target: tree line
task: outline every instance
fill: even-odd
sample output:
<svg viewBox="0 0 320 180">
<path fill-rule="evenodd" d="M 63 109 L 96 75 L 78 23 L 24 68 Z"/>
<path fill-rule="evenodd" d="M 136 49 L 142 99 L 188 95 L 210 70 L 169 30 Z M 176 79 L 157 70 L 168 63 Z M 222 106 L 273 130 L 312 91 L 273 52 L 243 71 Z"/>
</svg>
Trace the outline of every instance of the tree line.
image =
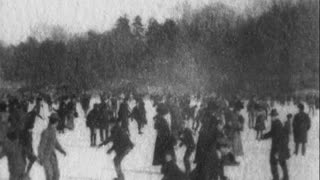
<svg viewBox="0 0 320 180">
<path fill-rule="evenodd" d="M 212 4 L 197 10 L 192 10 L 185 4 L 183 16 L 178 19 L 168 19 L 161 23 L 154 19 L 150 19 L 147 25 L 142 23 L 141 16 L 136 16 L 131 22 L 126 15 L 118 18 L 114 27 L 110 30 L 100 33 L 90 30 L 86 34 L 70 36 L 65 33 L 56 29 L 48 39 L 40 41 L 33 37 L 29 37 L 26 41 L 14 46 L 0 46 L 1 77 L 6 81 L 23 82 L 28 86 L 41 87 L 66 84 L 79 89 L 97 89 L 115 87 L 130 82 L 138 86 L 152 85 L 173 87 L 177 86 L 195 91 L 214 91 L 224 93 L 231 93 L 240 92 L 266 94 L 288 93 L 303 88 L 312 88 L 319 89 L 319 15 L 318 2 L 314 0 L 293 2 L 285 1 L 274 3 L 257 15 L 249 11 L 245 14 L 240 15 L 231 8 L 221 3 Z"/>
</svg>

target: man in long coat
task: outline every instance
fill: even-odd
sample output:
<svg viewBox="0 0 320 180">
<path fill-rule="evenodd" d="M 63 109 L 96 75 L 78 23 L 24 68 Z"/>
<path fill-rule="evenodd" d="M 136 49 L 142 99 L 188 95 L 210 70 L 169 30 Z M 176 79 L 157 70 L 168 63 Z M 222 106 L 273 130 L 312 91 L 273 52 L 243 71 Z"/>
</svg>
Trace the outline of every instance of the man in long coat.
<svg viewBox="0 0 320 180">
<path fill-rule="evenodd" d="M 127 100 L 127 98 L 123 98 L 122 96 L 122 99 L 120 103 L 118 114 L 118 121 L 121 122 L 121 127 L 129 133 L 129 113 L 130 115 L 129 106 Z"/>
<path fill-rule="evenodd" d="M 270 155 L 270 161 L 271 171 L 273 178 L 273 180 L 279 180 L 278 165 L 279 162 L 283 172 L 283 180 L 287 180 L 289 179 L 288 175 L 288 171 L 286 161 L 289 157 L 290 155 L 287 146 L 285 131 L 283 126 L 281 122 L 278 118 L 278 113 L 276 109 L 272 109 L 270 114 L 272 122 L 270 132 L 267 133 L 262 136 L 262 139 L 266 139 L 271 138 L 272 140 L 271 150 Z"/>
<path fill-rule="evenodd" d="M 90 145 L 91 147 L 96 146 L 96 128 L 98 128 L 98 124 L 99 110 L 99 105 L 95 103 L 93 109 L 89 112 L 87 117 L 86 120 L 86 124 L 90 131 Z"/>
<path fill-rule="evenodd" d="M 300 144 L 302 144 L 302 155 L 305 155 L 306 150 L 307 134 L 307 133 L 311 126 L 311 121 L 309 116 L 304 111 L 304 107 L 303 103 L 298 105 L 299 111 L 300 112 L 296 114 L 293 120 L 293 125 L 292 123 L 293 128 L 293 132 L 295 145 L 295 152 L 293 152 L 297 155 L 298 153 Z"/>
</svg>

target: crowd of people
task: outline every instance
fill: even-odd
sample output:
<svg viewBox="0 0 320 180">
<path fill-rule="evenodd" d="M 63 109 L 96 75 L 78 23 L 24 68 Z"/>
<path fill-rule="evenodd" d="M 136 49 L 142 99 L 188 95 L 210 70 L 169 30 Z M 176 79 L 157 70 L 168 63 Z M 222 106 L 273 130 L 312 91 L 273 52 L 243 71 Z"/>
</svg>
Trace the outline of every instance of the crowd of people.
<svg viewBox="0 0 320 180">
<path fill-rule="evenodd" d="M 301 144 L 303 156 L 306 152 L 307 133 L 311 125 L 309 114 L 314 114 L 315 109 L 319 107 L 319 99 L 305 100 L 305 102 L 314 102 L 309 104 L 310 113 L 306 113 L 301 99 L 294 100 L 299 110 L 297 114 L 288 114 L 285 122 L 280 121 L 278 110 L 274 107 L 273 100 L 269 100 L 255 96 L 251 97 L 245 108 L 244 98 L 236 97 L 228 99 L 215 95 L 185 95 L 181 96 L 169 94 L 163 95 L 157 95 L 139 94 L 131 92 L 111 93 L 103 93 L 99 94 L 100 103 L 96 103 L 90 108 L 92 94 L 86 92 L 78 95 L 70 94 L 36 93 L 22 93 L 18 95 L 3 95 L 0 101 L 0 157 L 7 156 L 10 176 L 10 180 L 23 180 L 28 179 L 30 170 L 36 161 L 45 168 L 46 180 L 58 180 L 60 175 L 55 150 L 67 155 L 57 138 L 57 133 L 63 133 L 67 130 L 75 129 L 74 121 L 79 115 L 75 104 L 80 103 L 83 110 L 87 126 L 90 130 L 90 147 L 101 147 L 112 142 L 112 146 L 107 153 L 115 152 L 114 164 L 117 175 L 116 180 L 125 180 L 121 167 L 122 160 L 135 147 L 130 138 L 129 123 L 134 120 L 138 123 L 138 133 L 143 136 L 143 127 L 147 124 L 146 111 L 144 101 L 146 97 L 151 99 L 156 110 L 154 118 L 154 128 L 157 134 L 152 165 L 161 167 L 161 171 L 164 180 L 227 180 L 224 171 L 224 166 L 237 166 L 241 163 L 236 158 L 244 155 L 241 134 L 245 127 L 245 119 L 240 112 L 244 109 L 248 111 L 248 127 L 257 131 L 257 141 L 272 138 L 270 157 L 270 163 L 273 180 L 279 180 L 277 165 L 281 165 L 283 173 L 283 180 L 289 180 L 288 171 L 286 161 L 290 158 L 289 146 L 289 134 L 293 133 L 295 145 L 294 153 L 298 155 Z M 48 108 L 50 113 L 48 127 L 42 132 L 37 155 L 35 153 L 33 147 L 32 131 L 37 118 L 42 121 L 48 119 L 39 115 L 44 103 L 48 104 Z M 177 147 L 186 146 L 183 162 L 185 167 L 183 172 L 177 165 L 175 149 Z M 267 117 L 271 117 L 271 130 L 265 134 Z M 100 138 L 100 144 L 97 143 L 97 134 Z M 195 159 L 191 159 L 192 153 L 195 153 Z M 288 99 L 280 103 L 288 103 Z M 196 167 L 192 168 L 192 160 Z M 31 104 L 34 104 L 33 108 L 29 108 Z M 170 122 L 167 118 L 170 113 Z M 198 134 L 197 140 L 194 135 Z"/>
</svg>

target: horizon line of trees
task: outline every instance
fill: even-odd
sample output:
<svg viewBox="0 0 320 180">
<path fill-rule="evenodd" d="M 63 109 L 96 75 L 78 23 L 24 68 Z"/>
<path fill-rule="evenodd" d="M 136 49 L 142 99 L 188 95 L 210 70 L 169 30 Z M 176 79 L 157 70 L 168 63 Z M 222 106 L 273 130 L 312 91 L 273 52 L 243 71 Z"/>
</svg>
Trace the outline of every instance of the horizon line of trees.
<svg viewBox="0 0 320 180">
<path fill-rule="evenodd" d="M 308 88 L 319 89 L 319 6 L 316 0 L 294 2 L 282 1 L 272 4 L 269 9 L 256 16 L 251 15 L 239 16 L 229 7 L 220 3 L 209 5 L 200 10 L 194 11 L 186 7 L 183 16 L 177 20 L 167 19 L 163 24 L 154 19 L 150 19 L 148 26 L 144 25 L 140 16 L 136 16 L 132 22 L 125 16 L 120 17 L 113 29 L 100 33 L 89 31 L 85 35 L 68 38 L 62 29 L 56 29 L 48 39 L 40 42 L 35 38 L 31 37 L 26 41 L 14 46 L 0 48 L 1 78 L 7 81 L 22 82 L 29 86 L 40 87 L 65 84 L 73 86 L 79 89 L 98 89 L 115 87 L 126 82 L 130 82 L 139 86 L 151 85 L 162 86 L 177 86 L 194 91 L 214 91 L 224 93 L 235 93 L 242 91 L 253 94 L 266 94 L 289 93 L 299 89 Z"/>
</svg>

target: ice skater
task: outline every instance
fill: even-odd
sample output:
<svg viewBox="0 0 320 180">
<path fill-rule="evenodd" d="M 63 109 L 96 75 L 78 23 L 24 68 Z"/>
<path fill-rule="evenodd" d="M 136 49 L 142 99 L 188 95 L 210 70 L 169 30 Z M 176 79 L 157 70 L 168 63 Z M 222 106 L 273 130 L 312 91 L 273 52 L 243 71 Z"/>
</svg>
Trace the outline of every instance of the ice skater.
<svg viewBox="0 0 320 180">
<path fill-rule="evenodd" d="M 55 151 L 56 150 L 57 150 L 65 156 L 66 156 L 66 152 L 65 151 L 60 144 L 56 136 L 56 130 L 58 123 L 59 119 L 58 115 L 54 114 L 52 114 L 49 118 L 49 123 L 47 129 L 44 130 L 41 135 L 40 143 L 38 149 L 38 155 L 40 166 L 41 164 L 44 168 L 46 177 L 46 180 L 59 180 L 60 176 L 57 157 Z"/>
<path fill-rule="evenodd" d="M 104 141 L 104 142 L 99 145 L 99 147 L 106 145 L 111 142 L 113 143 L 112 147 L 106 153 L 111 154 L 114 150 L 116 154 L 114 158 L 114 164 L 117 175 L 117 178 L 113 179 L 115 180 L 124 180 L 125 178 L 123 172 L 122 173 L 121 163 L 125 156 L 132 150 L 134 146 L 130 139 L 127 129 L 122 128 L 120 124 L 120 122 L 117 122 L 115 126 L 112 128 L 111 132 L 111 136 Z"/>
<path fill-rule="evenodd" d="M 290 155 L 289 148 L 288 150 L 287 144 L 285 128 L 283 126 L 281 122 L 278 118 L 278 113 L 276 109 L 272 109 L 270 114 L 272 122 L 270 132 L 267 133 L 262 136 L 262 139 L 266 139 L 271 138 L 272 140 L 271 150 L 270 155 L 270 161 L 271 171 L 273 178 L 273 180 L 279 180 L 278 165 L 279 163 L 281 167 L 283 172 L 283 180 L 289 180 L 287 164 L 286 162 Z"/>
</svg>

